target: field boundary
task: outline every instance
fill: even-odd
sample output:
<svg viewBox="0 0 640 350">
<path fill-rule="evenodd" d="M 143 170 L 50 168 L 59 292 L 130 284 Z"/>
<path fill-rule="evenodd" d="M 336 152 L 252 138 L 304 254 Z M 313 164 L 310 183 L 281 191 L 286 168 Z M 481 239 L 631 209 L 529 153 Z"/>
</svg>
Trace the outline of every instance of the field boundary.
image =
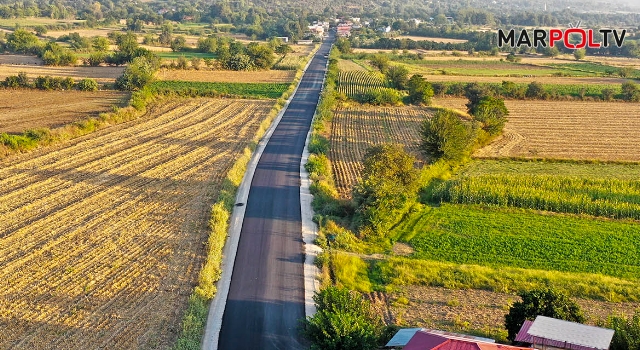
<svg viewBox="0 0 640 350">
<path fill-rule="evenodd" d="M 202 340 L 202 349 L 210 350 L 217 350 L 222 321 L 230 286 L 231 279 L 241 231 L 246 206 L 243 205 L 239 206 L 235 206 L 231 214 L 230 223 L 227 234 L 228 238 L 223 250 L 223 256 L 220 268 L 222 272 L 220 279 L 217 283 L 218 291 L 213 298 L 211 303 L 206 321 L 205 331 Z M 308 56 L 308 61 L 297 80 L 295 88 L 272 122 L 268 129 L 267 129 L 256 147 L 250 160 L 241 167 L 245 168 L 244 175 L 236 193 L 236 203 L 246 203 L 248 196 L 250 187 L 255 171 L 258 162 L 265 147 L 291 101 L 295 95 L 301 82 L 301 77 L 306 71 L 319 47 L 318 45 Z M 258 132 L 257 137 L 261 137 Z"/>
</svg>

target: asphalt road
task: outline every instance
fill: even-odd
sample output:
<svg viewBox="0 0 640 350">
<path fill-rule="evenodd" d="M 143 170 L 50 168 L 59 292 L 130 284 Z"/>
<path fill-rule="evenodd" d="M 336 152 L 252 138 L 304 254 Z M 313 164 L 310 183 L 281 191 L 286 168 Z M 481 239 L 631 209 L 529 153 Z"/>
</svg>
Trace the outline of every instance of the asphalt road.
<svg viewBox="0 0 640 350">
<path fill-rule="evenodd" d="M 300 197 L 300 163 L 305 141 L 319 97 L 326 68 L 327 59 L 323 57 L 330 50 L 330 42 L 325 42 L 313 59 L 302 79 L 297 91 L 265 148 L 257 166 L 249 194 L 228 296 L 224 313 L 218 346 L 219 349 L 284 350 L 306 348 L 299 334 L 300 320 L 305 317 L 304 298 L 303 248 Z"/>
</svg>

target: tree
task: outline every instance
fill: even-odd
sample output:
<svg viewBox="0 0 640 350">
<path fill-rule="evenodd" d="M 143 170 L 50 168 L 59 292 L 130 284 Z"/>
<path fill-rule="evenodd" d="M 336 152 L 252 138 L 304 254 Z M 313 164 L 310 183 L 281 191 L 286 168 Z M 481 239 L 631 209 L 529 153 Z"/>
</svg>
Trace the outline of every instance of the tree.
<svg viewBox="0 0 640 350">
<path fill-rule="evenodd" d="M 237 71 L 248 70 L 252 68 L 252 64 L 251 59 L 248 55 L 242 53 L 238 53 L 230 56 L 221 63 L 225 69 Z"/>
<path fill-rule="evenodd" d="M 353 220 L 359 228 L 361 236 L 365 236 L 369 234 L 383 235 L 394 224 L 400 219 L 400 214 L 407 204 L 411 204 L 417 195 L 418 181 L 418 171 L 414 166 L 416 159 L 399 146 L 385 144 L 368 148 L 363 161 L 364 168 L 361 181 L 354 187 L 353 198 L 356 209 L 356 216 Z"/>
<path fill-rule="evenodd" d="M 414 104 L 431 105 L 431 99 L 434 95 L 434 91 L 431 85 L 420 75 L 414 75 L 408 80 L 407 86 L 409 93 L 409 101 Z"/>
<path fill-rule="evenodd" d="M 640 350 L 640 311 L 636 311 L 634 315 L 628 319 L 620 316 L 613 316 L 609 317 L 607 324 L 609 328 L 613 329 L 615 332 L 609 350 Z"/>
<path fill-rule="evenodd" d="M 370 63 L 372 66 L 376 67 L 379 71 L 384 73 L 387 69 L 389 66 L 389 58 L 385 55 L 379 54 L 381 55 L 375 55 L 371 58 Z"/>
<path fill-rule="evenodd" d="M 186 38 L 183 36 L 177 36 L 172 41 L 170 46 L 172 51 L 176 52 L 183 51 L 186 46 Z"/>
<path fill-rule="evenodd" d="M 482 129 L 489 133 L 489 135 L 495 136 L 501 133 L 507 120 L 508 111 L 504 103 L 504 100 L 498 98 L 487 96 L 482 99 L 474 108 L 472 112 L 474 119 L 481 122 L 483 126 Z"/>
<path fill-rule="evenodd" d="M 473 111 L 475 111 L 476 107 L 480 102 L 481 100 L 485 98 L 493 95 L 486 85 L 481 85 L 477 83 L 472 83 L 465 86 L 464 91 L 465 95 L 469 101 L 466 106 L 470 114 L 473 114 Z"/>
<path fill-rule="evenodd" d="M 401 90 L 405 89 L 408 77 L 409 72 L 407 68 L 403 66 L 391 66 L 386 70 L 385 75 L 387 81 L 390 87 Z"/>
<path fill-rule="evenodd" d="M 274 62 L 274 58 L 273 51 L 268 45 L 260 44 L 253 42 L 247 46 L 246 50 L 246 54 L 250 57 L 253 67 L 260 69 L 268 69 L 272 66 Z"/>
<path fill-rule="evenodd" d="M 155 72 L 158 68 L 157 62 L 151 61 L 145 57 L 136 57 L 126 68 L 123 73 L 116 81 L 116 89 L 131 91 L 139 90 L 147 84 L 153 81 Z"/>
<path fill-rule="evenodd" d="M 290 45 L 286 44 L 281 44 L 275 47 L 275 53 L 282 56 L 283 58 L 289 53 L 293 52 L 293 50 Z"/>
<path fill-rule="evenodd" d="M 92 46 L 94 50 L 99 51 L 107 51 L 109 48 L 109 44 L 110 44 L 108 39 L 104 37 L 97 36 L 92 39 Z"/>
<path fill-rule="evenodd" d="M 313 298 L 317 308 L 316 313 L 305 320 L 303 334 L 312 342 L 311 349 L 318 350 L 372 350 L 378 348 L 378 341 L 383 329 L 381 319 L 375 316 L 368 301 L 363 298 L 361 294 L 342 288 L 330 286 L 315 294 Z"/>
<path fill-rule="evenodd" d="M 429 119 L 425 119 L 421 127 L 421 140 L 420 149 L 426 156 L 434 161 L 440 159 L 455 161 L 461 160 L 470 153 L 470 148 L 474 141 L 474 132 L 470 125 L 464 123 L 456 113 L 448 110 L 440 110 L 434 114 L 433 118 Z"/>
<path fill-rule="evenodd" d="M 586 49 L 575 49 L 573 53 L 575 59 L 577 60 L 581 60 L 585 58 L 586 56 Z"/>
<path fill-rule="evenodd" d="M 41 25 L 37 25 L 34 29 L 36 33 L 38 36 L 42 36 L 47 33 L 47 28 L 45 26 Z"/>
<path fill-rule="evenodd" d="M 563 320 L 581 323 L 585 322 L 585 318 L 578 305 L 565 294 L 561 292 L 551 289 L 539 289 L 518 293 L 522 300 L 513 304 L 505 318 L 505 327 L 508 332 L 508 339 L 513 341 L 523 324 L 525 320 L 533 320 L 538 316 L 545 316 Z"/>
<path fill-rule="evenodd" d="M 96 80 L 87 78 L 83 79 L 76 84 L 76 88 L 79 90 L 84 91 L 97 91 L 98 89 L 98 84 Z"/>
<path fill-rule="evenodd" d="M 345 38 L 339 38 L 334 44 L 337 49 L 342 53 L 344 54 L 349 53 L 352 51 L 351 46 L 351 44 L 349 40 Z"/>
<path fill-rule="evenodd" d="M 172 35 L 173 31 L 173 27 L 170 23 L 166 23 L 162 25 L 161 32 L 158 39 L 160 43 L 167 46 L 171 44 L 173 40 L 173 36 Z"/>
<path fill-rule="evenodd" d="M 214 37 L 208 37 L 206 38 L 199 38 L 197 43 L 197 47 L 199 52 L 208 53 L 212 53 L 216 51 L 218 44 L 218 40 Z"/>
</svg>

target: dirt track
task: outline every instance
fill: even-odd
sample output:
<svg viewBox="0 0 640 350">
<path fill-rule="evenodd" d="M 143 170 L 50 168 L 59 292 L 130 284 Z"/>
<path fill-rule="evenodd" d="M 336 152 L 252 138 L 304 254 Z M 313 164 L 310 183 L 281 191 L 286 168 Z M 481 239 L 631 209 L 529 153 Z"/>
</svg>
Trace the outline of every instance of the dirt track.
<svg viewBox="0 0 640 350">
<path fill-rule="evenodd" d="M 61 147 L 8 158 L 0 166 L 0 293 L 0 348 L 32 349 L 147 348 L 166 348 L 174 339 L 179 329 L 181 316 L 204 258 L 208 213 L 222 179 L 254 134 L 271 107 L 272 101 L 198 99 L 163 104 L 153 109 L 148 117 L 75 140 Z"/>
</svg>

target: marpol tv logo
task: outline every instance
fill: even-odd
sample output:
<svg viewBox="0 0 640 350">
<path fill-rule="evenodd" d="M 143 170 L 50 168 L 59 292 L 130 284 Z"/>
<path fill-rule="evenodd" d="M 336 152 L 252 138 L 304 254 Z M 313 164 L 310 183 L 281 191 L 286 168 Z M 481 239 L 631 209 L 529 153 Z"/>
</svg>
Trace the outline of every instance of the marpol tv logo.
<svg viewBox="0 0 640 350">
<path fill-rule="evenodd" d="M 498 47 L 508 46 L 515 48 L 525 47 L 555 47 L 558 43 L 562 43 L 568 49 L 580 49 L 587 48 L 596 49 L 604 47 L 605 48 L 615 45 L 619 48 L 623 46 L 627 31 L 623 30 L 619 31 L 615 29 L 601 29 L 597 31 L 590 29 L 584 29 L 580 28 L 581 21 L 574 25 L 570 23 L 568 29 L 552 29 L 548 30 L 537 29 L 529 31 L 525 29 L 519 32 L 514 29 L 507 31 L 500 29 L 498 31 Z"/>
</svg>

